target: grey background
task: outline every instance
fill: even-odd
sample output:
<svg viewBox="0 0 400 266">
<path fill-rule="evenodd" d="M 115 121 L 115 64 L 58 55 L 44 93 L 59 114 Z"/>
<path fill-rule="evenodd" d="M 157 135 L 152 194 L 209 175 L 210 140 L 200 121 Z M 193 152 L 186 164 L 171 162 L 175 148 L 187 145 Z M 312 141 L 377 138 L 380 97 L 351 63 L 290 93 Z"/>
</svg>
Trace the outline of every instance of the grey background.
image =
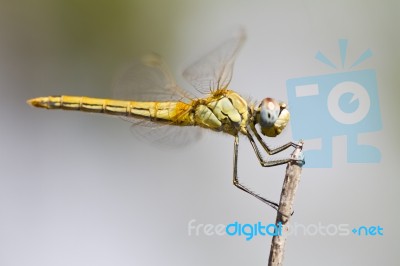
<svg viewBox="0 0 400 266">
<path fill-rule="evenodd" d="M 354 58 L 369 47 L 375 55 L 359 67 L 372 68 L 377 71 L 383 130 L 363 137 L 368 142 L 378 147 L 383 155 L 380 164 L 347 164 L 345 160 L 345 137 L 334 138 L 334 167 L 330 169 L 304 169 L 296 200 L 296 211 L 292 221 L 304 225 L 319 224 L 379 225 L 384 228 L 384 237 L 326 236 L 293 236 L 288 239 L 284 265 L 398 265 L 400 255 L 395 247 L 399 239 L 398 189 L 399 183 L 397 168 L 399 143 L 397 139 L 399 128 L 399 22 L 400 4 L 395 1 L 122 1 L 53 1 L 41 0 L 15 3 L 0 1 L 0 265 L 266 265 L 271 237 L 259 237 L 247 242 L 243 237 L 213 236 L 188 236 L 188 222 L 194 218 L 197 224 L 226 224 L 236 221 L 243 223 L 274 223 L 276 212 L 233 187 L 231 180 L 233 139 L 226 135 L 207 132 L 200 141 L 184 149 L 161 150 L 138 140 L 132 136 L 128 124 L 107 116 L 33 109 L 24 103 L 30 97 L 63 94 L 108 97 L 112 95 L 110 84 L 117 68 L 126 61 L 150 49 L 164 55 L 177 76 L 184 67 L 224 39 L 230 29 L 242 25 L 247 29 L 248 39 L 237 61 L 231 88 L 255 100 L 269 96 L 286 100 L 285 81 L 290 78 L 331 73 L 330 69 L 313 58 L 318 49 L 331 58 L 339 60 L 338 38 L 349 38 L 348 55 Z M 285 168 L 261 169 L 248 143 L 243 138 L 240 151 L 239 172 L 244 182 L 261 194 L 278 200 Z M 273 146 L 291 140 L 290 128 L 281 137 L 270 141 Z"/>
</svg>

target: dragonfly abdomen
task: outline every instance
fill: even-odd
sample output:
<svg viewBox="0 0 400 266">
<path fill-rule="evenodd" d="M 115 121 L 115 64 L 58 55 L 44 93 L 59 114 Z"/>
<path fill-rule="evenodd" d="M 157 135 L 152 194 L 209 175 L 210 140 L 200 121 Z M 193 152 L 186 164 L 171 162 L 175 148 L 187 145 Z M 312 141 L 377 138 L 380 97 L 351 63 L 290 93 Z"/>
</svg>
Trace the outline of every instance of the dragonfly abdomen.
<svg viewBox="0 0 400 266">
<path fill-rule="evenodd" d="M 172 124 L 181 125 L 193 125 L 193 114 L 190 112 L 191 106 L 182 102 L 142 102 L 118 100 L 111 99 L 95 98 L 80 96 L 63 96 L 55 96 L 41 97 L 28 100 L 29 104 L 35 107 L 50 109 L 57 109 L 81 111 L 95 113 L 102 113 L 119 116 L 136 117 L 148 119 L 152 121 L 169 122 Z"/>
</svg>

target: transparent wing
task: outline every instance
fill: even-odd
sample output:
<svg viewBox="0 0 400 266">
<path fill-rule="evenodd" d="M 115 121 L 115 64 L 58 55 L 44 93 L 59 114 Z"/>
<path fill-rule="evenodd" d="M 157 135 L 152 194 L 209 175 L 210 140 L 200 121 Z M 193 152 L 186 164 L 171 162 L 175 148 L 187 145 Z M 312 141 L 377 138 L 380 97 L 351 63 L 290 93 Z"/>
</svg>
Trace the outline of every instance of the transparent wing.
<svg viewBox="0 0 400 266">
<path fill-rule="evenodd" d="M 245 30 L 241 29 L 235 36 L 227 40 L 214 50 L 201 59 L 190 66 L 183 72 L 184 78 L 196 88 L 200 92 L 206 94 L 217 90 L 226 88 L 230 83 L 232 76 L 235 59 L 246 38 Z"/>
<path fill-rule="evenodd" d="M 191 94 L 179 87 L 163 59 L 159 55 L 152 53 L 135 60 L 124 68 L 117 77 L 113 85 L 114 97 L 117 99 L 139 101 L 184 101 L 193 98 Z"/>
<path fill-rule="evenodd" d="M 124 68 L 117 77 L 113 85 L 113 90 L 114 98 L 123 100 L 142 101 L 180 101 L 189 102 L 192 97 L 190 93 L 177 86 L 176 82 L 163 59 L 158 54 L 149 54 L 137 59 Z M 201 131 L 199 128 L 173 126 L 169 124 L 162 124 L 137 118 L 121 116 L 121 119 L 132 123 L 131 131 L 141 139 L 151 143 L 168 147 L 182 146 L 199 139 Z"/>
<path fill-rule="evenodd" d="M 179 148 L 193 143 L 197 141 L 201 138 L 202 134 L 202 129 L 198 127 L 183 127 L 175 126 L 167 124 L 157 124 L 152 122 L 141 120 L 136 120 L 135 123 L 132 119 L 128 122 L 134 122 L 130 129 L 131 131 L 138 139 L 143 140 L 159 148 L 168 148 L 166 149 L 175 148 Z"/>
</svg>

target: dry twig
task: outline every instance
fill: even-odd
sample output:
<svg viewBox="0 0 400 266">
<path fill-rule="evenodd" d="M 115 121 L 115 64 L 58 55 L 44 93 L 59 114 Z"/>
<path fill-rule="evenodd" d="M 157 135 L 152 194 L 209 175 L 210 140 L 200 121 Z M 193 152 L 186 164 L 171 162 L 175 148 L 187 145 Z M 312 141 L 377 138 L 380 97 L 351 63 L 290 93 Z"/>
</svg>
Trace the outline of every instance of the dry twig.
<svg viewBox="0 0 400 266">
<path fill-rule="evenodd" d="M 295 194 L 299 183 L 302 167 L 302 163 L 296 163 L 294 160 L 293 162 L 289 162 L 286 169 L 286 173 L 283 185 L 276 221 L 276 225 L 280 225 L 278 224 L 281 223 L 282 228 L 287 230 L 287 226 L 290 218 L 293 213 L 293 206 Z M 280 232 L 283 234 L 273 236 L 272 240 L 268 265 L 271 266 L 282 266 L 283 261 L 286 238 L 284 232 Z M 294 150 L 292 154 L 292 158 L 299 158 L 302 148 L 303 142 L 299 142 L 300 146 Z"/>
</svg>

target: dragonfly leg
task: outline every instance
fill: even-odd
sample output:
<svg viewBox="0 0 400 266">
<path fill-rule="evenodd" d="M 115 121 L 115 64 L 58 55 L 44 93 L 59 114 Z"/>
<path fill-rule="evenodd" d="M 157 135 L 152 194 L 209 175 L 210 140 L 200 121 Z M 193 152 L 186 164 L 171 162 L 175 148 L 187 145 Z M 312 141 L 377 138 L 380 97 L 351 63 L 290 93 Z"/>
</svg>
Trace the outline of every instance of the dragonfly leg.
<svg viewBox="0 0 400 266">
<path fill-rule="evenodd" d="M 248 131 L 246 135 L 247 136 L 260 163 L 262 167 L 270 167 L 285 164 L 289 162 L 293 161 L 299 164 L 304 165 L 304 157 L 296 158 L 289 158 L 276 160 L 272 160 L 268 161 L 263 158 L 255 141 L 251 134 Z M 251 128 L 255 135 L 257 139 L 261 144 L 265 151 L 270 155 L 272 155 L 280 152 L 290 147 L 292 147 L 296 148 L 301 146 L 303 144 L 298 144 L 291 142 L 290 142 L 279 147 L 274 149 L 271 149 L 267 146 L 253 126 Z M 301 140 L 300 143 L 302 143 Z"/>
<path fill-rule="evenodd" d="M 239 181 L 237 173 L 238 152 L 239 140 L 239 136 L 235 136 L 234 145 L 234 159 L 233 178 L 233 184 L 238 188 L 242 190 L 260 200 L 270 206 L 276 210 L 278 210 L 278 204 L 274 202 L 264 198 L 252 191 L 242 184 Z"/>
<path fill-rule="evenodd" d="M 260 143 L 264 150 L 270 155 L 272 155 L 280 152 L 290 147 L 297 148 L 299 147 L 299 144 L 292 142 L 287 143 L 274 149 L 271 149 L 264 141 L 257 131 L 254 124 L 251 124 L 250 127 L 252 132 L 253 132 L 257 139 Z"/>
</svg>

